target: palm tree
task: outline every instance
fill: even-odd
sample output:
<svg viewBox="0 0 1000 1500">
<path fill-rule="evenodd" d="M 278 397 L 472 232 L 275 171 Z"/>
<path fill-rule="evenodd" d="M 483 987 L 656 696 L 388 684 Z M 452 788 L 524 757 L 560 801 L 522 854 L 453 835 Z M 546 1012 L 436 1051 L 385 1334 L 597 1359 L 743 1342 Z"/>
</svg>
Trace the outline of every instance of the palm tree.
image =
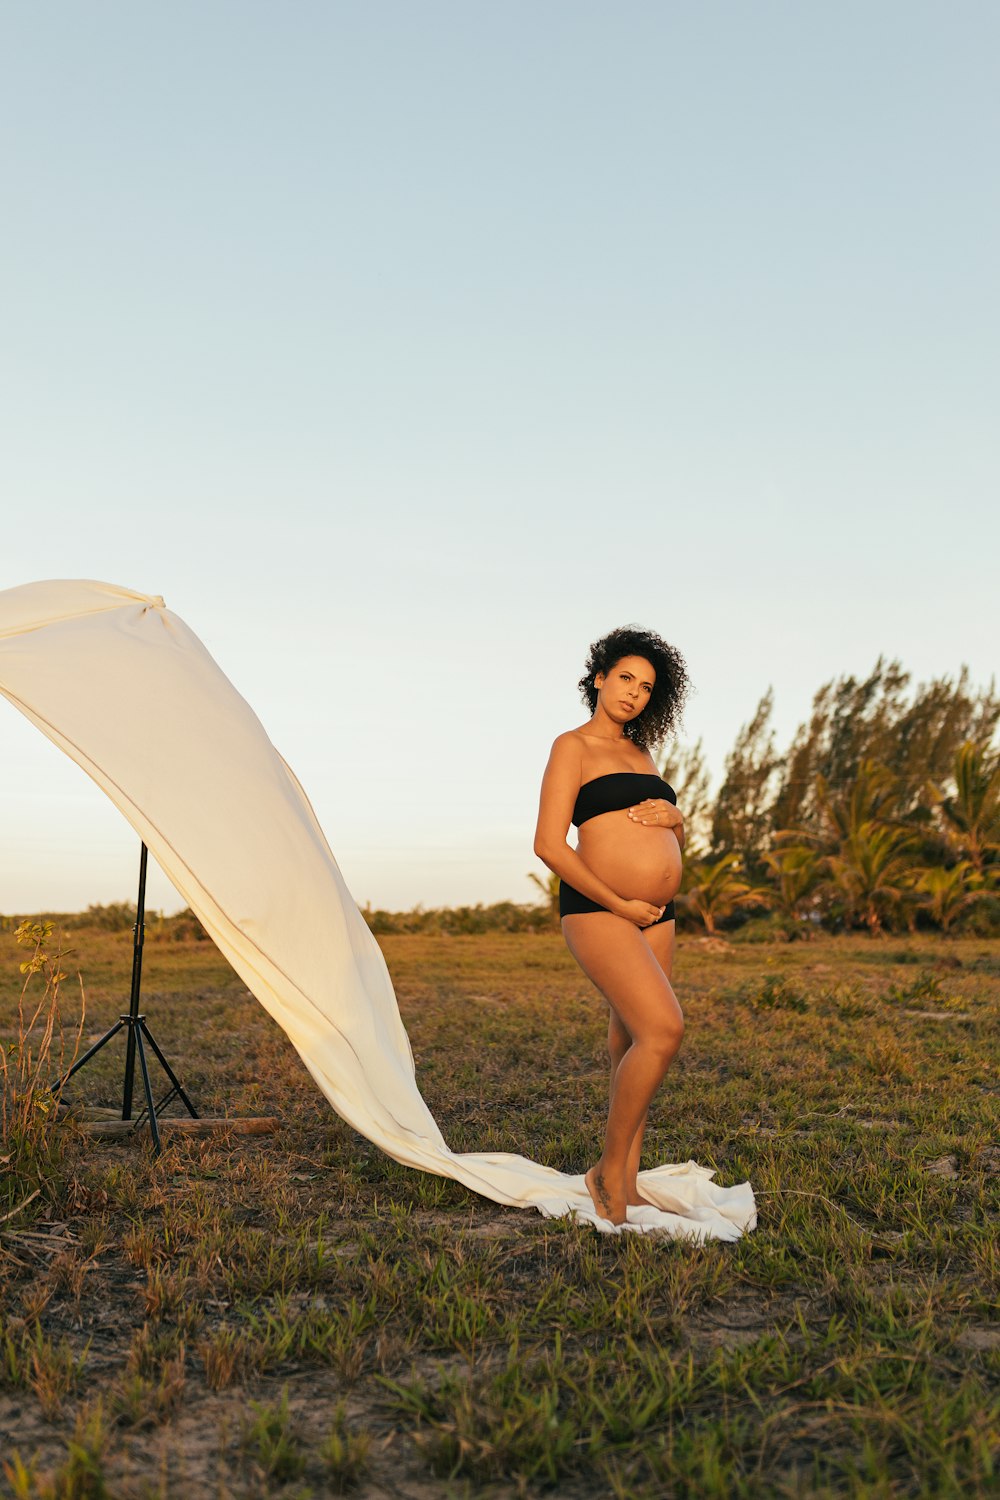
<svg viewBox="0 0 1000 1500">
<path fill-rule="evenodd" d="M 931 785 L 931 794 L 940 811 L 945 835 L 949 842 L 967 858 L 977 873 L 982 874 L 988 857 L 1000 851 L 1000 756 L 990 756 L 984 746 L 967 740 L 956 753 L 954 768 L 955 795 L 947 797 L 937 786 Z"/>
<path fill-rule="evenodd" d="M 829 836 L 841 846 L 864 828 L 890 821 L 888 816 L 898 791 L 898 778 L 890 769 L 871 758 L 865 758 L 859 764 L 856 776 L 850 786 L 834 795 L 822 774 L 816 777 L 817 801 L 822 811 Z"/>
<path fill-rule="evenodd" d="M 844 840 L 838 853 L 826 854 L 824 863 L 830 875 L 832 885 L 845 899 L 850 915 L 863 921 L 872 936 L 881 932 L 884 919 L 904 905 L 907 898 L 907 873 L 910 868 L 909 855 L 914 843 L 920 836 L 916 830 L 893 826 L 885 823 L 869 822 L 861 825 Z"/>
<path fill-rule="evenodd" d="M 851 920 L 861 920 L 873 935 L 881 931 L 884 919 L 907 903 L 909 856 L 921 833 L 892 815 L 900 782 L 891 770 L 871 758 L 864 758 L 851 784 L 834 792 L 821 774 L 816 776 L 816 803 L 820 813 L 820 829 L 796 828 L 780 830 L 774 835 L 777 847 L 768 860 L 774 870 L 779 862 L 795 872 L 794 878 L 807 882 L 807 872 L 825 877 L 814 887 L 841 896 Z"/>
<path fill-rule="evenodd" d="M 822 880 L 824 864 L 823 858 L 817 851 L 801 845 L 791 845 L 765 853 L 763 857 L 778 882 L 777 890 L 774 894 L 774 902 L 788 916 L 794 920 L 801 920 L 805 914 L 804 907 L 807 900 L 816 890 Z"/>
<path fill-rule="evenodd" d="M 707 934 L 716 934 L 716 924 L 732 913 L 735 907 L 752 904 L 769 905 L 773 900 L 773 893 L 768 887 L 753 887 L 740 875 L 741 865 L 739 854 L 732 852 L 714 861 L 706 860 L 688 863 L 685 867 L 684 890 L 679 899 L 684 908 L 695 913 L 704 922 Z"/>
<path fill-rule="evenodd" d="M 970 861 L 964 860 L 949 869 L 938 866 L 924 867 L 913 872 L 915 889 L 925 894 L 927 899 L 924 905 L 946 934 L 958 916 L 977 902 L 989 897 L 990 893 Z"/>
<path fill-rule="evenodd" d="M 545 878 L 541 877 L 535 873 L 529 872 L 528 877 L 539 889 L 549 906 L 550 913 L 554 926 L 559 927 L 560 923 L 559 896 L 560 877 L 553 872 L 549 872 Z"/>
</svg>

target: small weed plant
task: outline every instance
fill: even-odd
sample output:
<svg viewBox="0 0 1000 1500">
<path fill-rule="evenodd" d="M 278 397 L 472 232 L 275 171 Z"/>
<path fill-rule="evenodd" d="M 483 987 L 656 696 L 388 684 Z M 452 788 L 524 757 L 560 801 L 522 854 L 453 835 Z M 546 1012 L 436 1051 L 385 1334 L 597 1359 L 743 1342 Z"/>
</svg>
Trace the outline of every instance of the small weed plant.
<svg viewBox="0 0 1000 1500">
<path fill-rule="evenodd" d="M 367 1432 L 349 1429 L 346 1417 L 344 1403 L 339 1403 L 335 1411 L 333 1422 L 327 1437 L 321 1447 L 320 1456 L 324 1464 L 328 1481 L 334 1493 L 345 1494 L 359 1485 L 368 1465 L 368 1457 L 371 1447 L 371 1437 Z"/>
<path fill-rule="evenodd" d="M 753 1010 L 764 1011 L 783 1009 L 805 1012 L 809 1006 L 805 997 L 798 988 L 781 975 L 769 974 L 761 982 L 747 989 L 744 993 L 744 998 Z"/>
<path fill-rule="evenodd" d="M 280 1402 L 276 1405 L 251 1401 L 250 1405 L 256 1416 L 244 1424 L 243 1450 L 260 1465 L 268 1479 L 283 1484 L 300 1477 L 306 1467 L 300 1441 L 294 1429 L 289 1406 L 287 1385 L 282 1391 Z"/>
<path fill-rule="evenodd" d="M 887 999 L 894 1004 L 909 1005 L 917 1002 L 940 1001 L 941 979 L 930 972 L 925 972 L 909 982 L 899 982 L 891 984 L 887 991 Z"/>
</svg>

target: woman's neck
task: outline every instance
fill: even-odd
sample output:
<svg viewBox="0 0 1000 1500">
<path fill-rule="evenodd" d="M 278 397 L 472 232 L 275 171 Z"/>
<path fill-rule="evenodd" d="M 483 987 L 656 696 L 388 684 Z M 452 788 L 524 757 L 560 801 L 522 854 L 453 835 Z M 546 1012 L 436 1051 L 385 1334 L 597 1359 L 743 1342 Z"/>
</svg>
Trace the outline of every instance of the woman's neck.
<svg viewBox="0 0 1000 1500">
<path fill-rule="evenodd" d="M 589 725 L 592 732 L 591 737 L 605 739 L 612 742 L 625 740 L 626 736 L 623 727 L 610 718 L 598 705 Z"/>
</svg>

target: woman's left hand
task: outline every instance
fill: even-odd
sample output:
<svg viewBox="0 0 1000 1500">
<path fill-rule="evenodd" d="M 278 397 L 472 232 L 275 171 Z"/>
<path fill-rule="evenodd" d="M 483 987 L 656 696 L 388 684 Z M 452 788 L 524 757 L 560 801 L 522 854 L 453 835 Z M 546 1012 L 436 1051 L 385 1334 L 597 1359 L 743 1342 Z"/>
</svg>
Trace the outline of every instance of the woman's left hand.
<svg viewBox="0 0 1000 1500">
<path fill-rule="evenodd" d="M 674 804 L 665 799 L 647 799 L 627 809 L 629 818 L 645 825 L 674 828 L 683 823 L 683 816 Z"/>
</svg>

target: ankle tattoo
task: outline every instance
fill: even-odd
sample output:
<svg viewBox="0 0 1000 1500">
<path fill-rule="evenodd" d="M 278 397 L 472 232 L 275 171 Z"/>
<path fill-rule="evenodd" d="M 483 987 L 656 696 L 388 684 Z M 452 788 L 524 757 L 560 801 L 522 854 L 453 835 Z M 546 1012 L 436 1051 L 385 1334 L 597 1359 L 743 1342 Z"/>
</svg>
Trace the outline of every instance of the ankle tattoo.
<svg viewBox="0 0 1000 1500">
<path fill-rule="evenodd" d="M 610 1217 L 612 1209 L 611 1201 L 606 1189 L 602 1173 L 595 1173 L 595 1184 L 601 1204 Z"/>
</svg>

